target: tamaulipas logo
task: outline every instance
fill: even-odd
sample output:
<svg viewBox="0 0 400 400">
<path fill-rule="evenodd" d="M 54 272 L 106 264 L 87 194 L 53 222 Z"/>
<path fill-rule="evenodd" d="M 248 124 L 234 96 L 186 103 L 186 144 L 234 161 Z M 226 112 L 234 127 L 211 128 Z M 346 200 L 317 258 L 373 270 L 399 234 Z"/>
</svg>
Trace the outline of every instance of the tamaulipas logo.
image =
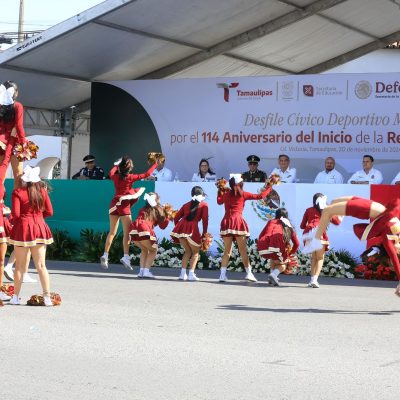
<svg viewBox="0 0 400 400">
<path fill-rule="evenodd" d="M 303 85 L 303 94 L 308 97 L 313 97 L 314 95 L 314 89 L 313 85 L 307 84 L 308 85 Z"/>
<path fill-rule="evenodd" d="M 270 194 L 264 199 L 256 200 L 251 202 L 252 207 L 256 214 L 260 219 L 264 221 L 268 221 L 275 218 L 275 214 L 277 209 L 285 206 L 285 204 L 282 200 L 282 204 L 279 194 L 273 189 Z M 262 188 L 257 191 L 260 193 L 262 192 L 263 188 Z"/>
<path fill-rule="evenodd" d="M 272 96 L 273 92 L 274 91 L 270 90 L 257 88 L 255 89 L 244 90 L 238 89 L 235 91 L 237 100 L 259 100 L 267 96 Z M 216 84 L 218 88 L 224 88 L 224 101 L 229 103 L 230 97 L 230 89 L 237 88 L 239 85 L 239 83 L 235 82 L 230 84 L 226 83 L 218 83 Z"/>
<path fill-rule="evenodd" d="M 219 88 L 223 88 L 224 90 L 224 100 L 225 102 L 229 102 L 229 89 L 238 87 L 239 85 L 238 81 L 233 83 L 228 84 L 226 83 L 217 83 L 217 87 Z"/>
</svg>

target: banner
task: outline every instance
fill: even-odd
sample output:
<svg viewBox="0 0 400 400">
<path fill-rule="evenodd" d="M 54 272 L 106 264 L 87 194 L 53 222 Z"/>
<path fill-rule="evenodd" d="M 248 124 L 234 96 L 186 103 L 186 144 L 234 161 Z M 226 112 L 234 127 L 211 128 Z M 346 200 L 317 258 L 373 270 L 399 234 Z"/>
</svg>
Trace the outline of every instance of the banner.
<svg viewBox="0 0 400 400">
<path fill-rule="evenodd" d="M 328 156 L 334 156 L 337 168 L 347 180 L 354 171 L 362 169 L 362 155 L 371 154 L 376 160 L 374 167 L 383 171 L 384 183 L 390 183 L 398 171 L 398 159 L 400 152 L 400 111 L 398 107 L 400 96 L 399 74 L 339 74 L 221 78 L 107 82 L 127 92 L 137 100 L 148 114 L 157 132 L 162 150 L 167 158 L 166 166 L 179 174 L 180 180 L 189 180 L 198 169 L 200 158 L 210 158 L 210 163 L 218 175 L 227 177 L 230 172 L 243 172 L 247 170 L 246 156 L 256 154 L 262 159 L 259 168 L 269 173 L 277 164 L 277 156 L 283 152 L 291 157 L 291 167 L 295 167 L 300 182 L 313 182 L 317 173 L 324 169 L 324 159 Z"/>
</svg>

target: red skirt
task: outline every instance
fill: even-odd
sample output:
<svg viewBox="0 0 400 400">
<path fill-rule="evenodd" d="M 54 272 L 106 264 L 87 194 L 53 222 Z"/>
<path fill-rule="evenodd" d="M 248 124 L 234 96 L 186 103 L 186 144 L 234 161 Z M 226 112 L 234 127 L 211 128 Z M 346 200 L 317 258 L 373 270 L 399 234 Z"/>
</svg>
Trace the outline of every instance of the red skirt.
<svg viewBox="0 0 400 400">
<path fill-rule="evenodd" d="M 154 231 L 152 224 L 148 221 L 143 219 L 137 219 L 131 223 L 129 231 L 130 238 L 132 242 L 148 240 L 152 241 L 152 247 L 157 247 L 157 238 Z"/>
<path fill-rule="evenodd" d="M 347 201 L 346 210 L 345 209 L 346 216 L 350 216 L 361 219 L 370 219 L 370 211 L 371 205 L 373 201 L 366 199 L 354 196 L 349 200 Z"/>
<path fill-rule="evenodd" d="M 221 222 L 220 229 L 220 235 L 223 236 L 246 236 L 246 237 L 250 236 L 248 225 L 241 214 L 236 215 L 225 215 Z"/>
<path fill-rule="evenodd" d="M 171 235 L 173 242 L 178 243 L 180 238 L 187 239 L 190 244 L 197 247 L 201 247 L 201 237 L 198 226 L 198 223 L 194 221 L 188 221 L 185 219 L 181 219 L 174 228 L 171 233 Z"/>
<path fill-rule="evenodd" d="M 283 263 L 288 259 L 289 255 L 287 247 L 282 234 L 276 234 L 272 235 L 268 235 L 262 236 L 258 239 L 257 244 L 258 251 L 260 256 L 266 259 L 277 260 Z"/>
<path fill-rule="evenodd" d="M 15 220 L 10 235 L 9 239 L 9 243 L 15 246 L 26 247 L 31 247 L 35 246 L 39 244 L 45 244 L 47 245 L 53 243 L 53 238 L 50 229 L 46 223 L 43 218 L 22 217 Z"/>
<path fill-rule="evenodd" d="M 146 189 L 142 187 L 137 189 L 133 189 L 132 193 L 121 195 L 116 195 L 112 200 L 109 207 L 109 214 L 112 215 L 124 216 L 125 215 L 131 215 L 131 208 L 138 200 L 145 190 Z"/>
</svg>

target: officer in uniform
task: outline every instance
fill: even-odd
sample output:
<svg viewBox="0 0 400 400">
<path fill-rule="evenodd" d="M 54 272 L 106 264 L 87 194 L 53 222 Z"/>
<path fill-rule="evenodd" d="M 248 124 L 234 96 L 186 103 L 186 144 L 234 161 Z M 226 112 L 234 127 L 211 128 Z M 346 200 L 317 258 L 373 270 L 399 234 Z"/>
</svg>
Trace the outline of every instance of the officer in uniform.
<svg viewBox="0 0 400 400">
<path fill-rule="evenodd" d="M 248 159 L 247 160 L 249 169 L 250 170 L 243 173 L 242 176 L 244 182 L 263 182 L 267 179 L 267 175 L 264 171 L 258 170 L 258 163 L 260 162 L 260 158 L 255 155 L 251 155 L 246 158 Z"/>
<path fill-rule="evenodd" d="M 80 170 L 79 172 L 72 176 L 72 179 L 87 180 L 103 180 L 104 178 L 104 170 L 101 168 L 96 166 L 95 161 L 95 157 L 92 155 L 88 155 L 83 158 L 83 162 L 85 163 L 85 167 L 81 169 Z"/>
</svg>

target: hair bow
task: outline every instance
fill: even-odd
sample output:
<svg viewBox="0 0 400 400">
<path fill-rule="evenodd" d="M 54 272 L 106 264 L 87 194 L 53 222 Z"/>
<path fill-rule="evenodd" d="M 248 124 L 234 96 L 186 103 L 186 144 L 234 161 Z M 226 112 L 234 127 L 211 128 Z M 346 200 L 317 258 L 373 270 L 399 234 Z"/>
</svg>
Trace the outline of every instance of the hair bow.
<svg viewBox="0 0 400 400">
<path fill-rule="evenodd" d="M 194 201 L 198 201 L 199 203 L 204 200 L 205 200 L 205 196 L 204 196 L 200 194 L 198 195 L 196 195 L 192 197 L 193 202 Z"/>
<path fill-rule="evenodd" d="M 157 205 L 156 196 L 157 195 L 153 195 L 155 194 L 149 195 L 147 192 L 144 196 L 144 200 L 148 202 L 147 203 L 152 207 L 155 207 Z"/>
<path fill-rule="evenodd" d="M 40 167 L 35 167 L 33 168 L 29 166 L 27 166 L 24 168 L 24 172 L 21 178 L 24 182 L 30 182 L 35 183 L 40 181 Z"/>
<path fill-rule="evenodd" d="M 327 196 L 320 196 L 322 197 L 318 197 L 317 201 L 316 199 L 316 204 L 318 205 L 321 210 L 325 209 L 327 205 Z"/>
<path fill-rule="evenodd" d="M 14 87 L 9 87 L 7 90 L 6 88 L 2 83 L 0 86 L 0 104 L 3 105 L 7 106 L 8 105 L 12 105 L 14 102 L 14 98 L 13 98 L 15 91 Z"/>
<path fill-rule="evenodd" d="M 292 226 L 290 222 L 287 218 L 281 217 L 280 219 L 284 225 L 288 226 L 288 227 L 292 228 Z"/>
</svg>

